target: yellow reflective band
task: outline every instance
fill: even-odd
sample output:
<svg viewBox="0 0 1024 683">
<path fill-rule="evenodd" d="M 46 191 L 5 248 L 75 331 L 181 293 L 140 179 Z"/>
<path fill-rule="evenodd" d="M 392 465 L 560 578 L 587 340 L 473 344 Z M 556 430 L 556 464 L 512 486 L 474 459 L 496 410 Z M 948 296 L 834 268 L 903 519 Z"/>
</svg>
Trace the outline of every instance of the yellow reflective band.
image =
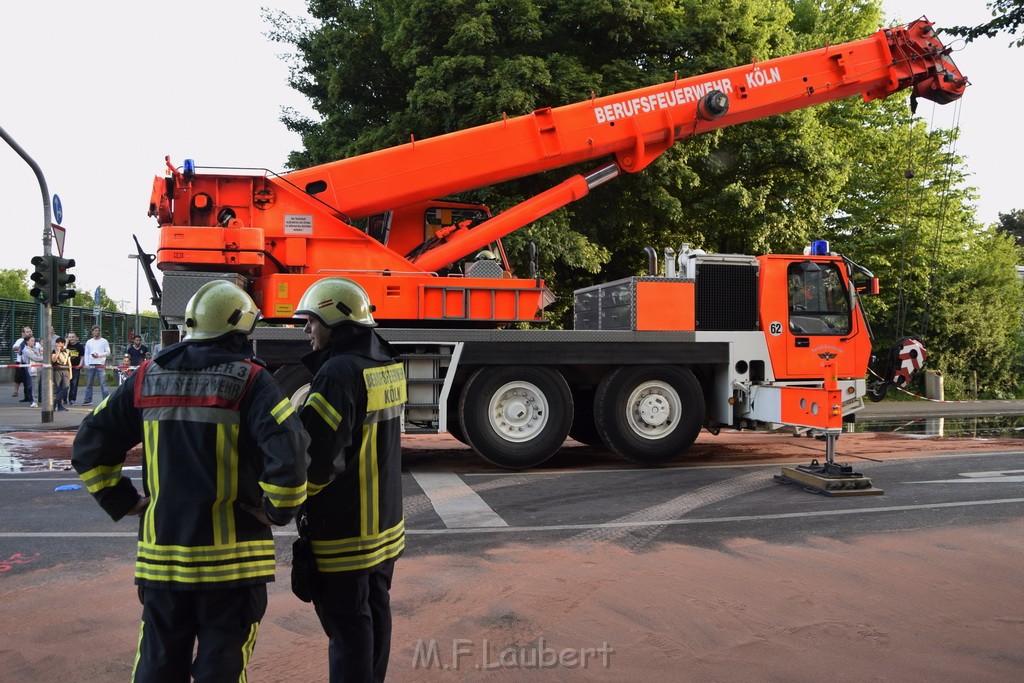
<svg viewBox="0 0 1024 683">
<path fill-rule="evenodd" d="M 282 487 L 267 483 L 260 482 L 259 486 L 263 489 L 271 503 L 278 508 L 294 507 L 299 505 L 306 500 L 307 495 L 306 488 L 306 483 L 296 487 Z"/>
<path fill-rule="evenodd" d="M 359 475 L 361 506 L 361 532 L 364 537 L 372 537 L 379 533 L 378 505 L 379 501 L 377 457 L 377 423 L 364 425 L 359 455 Z"/>
<path fill-rule="evenodd" d="M 398 556 L 405 548 L 405 539 L 403 535 L 392 544 L 384 547 L 372 553 L 331 558 L 315 557 L 318 571 L 325 572 L 331 572 L 354 571 L 371 567 Z"/>
<path fill-rule="evenodd" d="M 122 479 L 121 475 L 123 463 L 115 465 L 107 466 L 98 466 L 81 474 L 80 477 L 90 493 L 96 493 L 104 488 L 113 487 Z"/>
<path fill-rule="evenodd" d="M 262 558 L 274 555 L 274 540 L 257 540 L 238 543 L 230 546 L 194 546 L 160 545 L 139 541 L 138 546 L 138 557 L 155 561 L 175 561 L 184 563 L 211 562 L 230 560 L 244 560 L 252 558 Z"/>
<path fill-rule="evenodd" d="M 321 393 L 318 392 L 309 394 L 305 405 L 314 409 L 331 429 L 335 431 L 339 428 L 342 418 L 338 412 L 327 400 Z"/>
<path fill-rule="evenodd" d="M 375 536 L 369 537 L 354 537 L 332 540 L 323 540 L 311 539 L 311 546 L 314 554 L 324 556 L 372 549 L 390 543 L 395 539 L 403 535 L 405 530 L 403 519 L 394 526 Z"/>
<path fill-rule="evenodd" d="M 94 413 L 98 413 L 105 408 L 109 400 L 113 394 L 112 393 L 107 395 L 107 397 L 102 399 L 102 400 L 96 407 L 92 412 Z"/>
<path fill-rule="evenodd" d="M 252 656 L 258 633 L 259 627 L 259 621 L 252 623 L 249 634 L 242 648 L 242 670 L 239 677 L 239 683 L 247 683 L 247 678 L 246 669 Z"/>
<path fill-rule="evenodd" d="M 283 423 L 286 419 L 294 413 L 294 408 L 289 399 L 285 398 L 271 410 L 271 415 L 277 422 L 279 424 Z"/>
<path fill-rule="evenodd" d="M 330 482 L 322 484 L 318 484 L 308 481 L 307 480 L 306 488 L 307 496 L 314 496 L 322 491 Z"/>
<path fill-rule="evenodd" d="M 135 578 L 154 581 L 196 584 L 233 581 L 274 576 L 275 566 L 274 559 L 264 561 L 241 564 L 210 566 L 186 567 L 170 565 L 149 565 L 141 562 L 136 565 Z"/>
<path fill-rule="evenodd" d="M 146 487 L 149 491 L 150 501 L 144 512 L 143 525 L 143 541 L 155 542 L 156 538 L 155 520 L 160 490 L 159 467 L 159 421 L 144 421 L 143 426 L 144 430 L 144 467 L 146 479 Z"/>
<path fill-rule="evenodd" d="M 235 542 L 235 521 L 234 506 L 238 490 L 238 446 L 239 424 L 218 424 L 215 457 L 216 466 L 217 498 L 212 507 L 213 527 L 213 539 L 215 545 L 229 545 Z"/>
<path fill-rule="evenodd" d="M 137 644 L 137 652 L 132 666 L 131 681 L 134 683 L 138 665 L 141 657 L 141 651 L 145 628 L 145 622 L 143 619 L 140 624 L 139 634 Z"/>
</svg>

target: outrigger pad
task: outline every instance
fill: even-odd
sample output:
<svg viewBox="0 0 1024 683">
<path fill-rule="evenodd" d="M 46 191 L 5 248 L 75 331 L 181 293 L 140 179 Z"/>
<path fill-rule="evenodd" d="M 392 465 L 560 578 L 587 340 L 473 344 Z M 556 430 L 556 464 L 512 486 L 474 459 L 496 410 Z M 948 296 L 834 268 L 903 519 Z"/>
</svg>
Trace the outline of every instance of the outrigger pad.
<svg viewBox="0 0 1024 683">
<path fill-rule="evenodd" d="M 784 467 L 781 474 L 774 477 L 779 483 L 798 484 L 808 491 L 830 496 L 881 495 L 885 491 L 873 487 L 870 479 L 859 473 L 853 471 L 852 466 L 847 464 L 831 463 L 820 464 L 814 459 L 811 464 L 798 466 L 794 468 Z"/>
</svg>

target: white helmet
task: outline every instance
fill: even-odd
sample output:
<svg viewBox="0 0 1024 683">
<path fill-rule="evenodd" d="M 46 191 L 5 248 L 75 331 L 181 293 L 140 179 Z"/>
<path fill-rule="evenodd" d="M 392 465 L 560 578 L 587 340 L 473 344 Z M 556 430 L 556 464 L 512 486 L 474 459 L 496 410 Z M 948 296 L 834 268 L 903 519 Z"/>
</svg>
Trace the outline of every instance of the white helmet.
<svg viewBox="0 0 1024 683">
<path fill-rule="evenodd" d="M 364 289 L 354 281 L 339 277 L 330 277 L 318 281 L 308 288 L 301 298 L 295 311 L 295 315 L 312 315 L 318 318 L 328 327 L 332 328 L 342 324 L 351 324 L 367 327 L 377 327 L 372 313 L 375 309 Z"/>
<path fill-rule="evenodd" d="M 214 340 L 233 332 L 241 332 L 247 335 L 252 332 L 262 315 L 250 296 L 238 286 L 226 280 L 214 280 L 203 285 L 191 298 L 186 306 L 185 325 L 188 331 L 183 341 L 205 341 Z"/>
</svg>

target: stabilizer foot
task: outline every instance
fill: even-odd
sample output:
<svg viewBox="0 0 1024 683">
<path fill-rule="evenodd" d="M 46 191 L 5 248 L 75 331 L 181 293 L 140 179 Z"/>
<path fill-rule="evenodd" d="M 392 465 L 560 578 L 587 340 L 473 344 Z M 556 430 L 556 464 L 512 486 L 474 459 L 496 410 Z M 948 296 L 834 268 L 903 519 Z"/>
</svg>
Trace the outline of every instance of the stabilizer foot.
<svg viewBox="0 0 1024 683">
<path fill-rule="evenodd" d="M 828 462 L 820 465 L 816 459 L 809 465 L 782 468 L 781 474 L 774 477 L 779 483 L 798 484 L 808 491 L 830 496 L 848 496 L 881 495 L 885 492 L 872 486 L 871 480 L 862 474 L 853 471 L 850 465 Z"/>
</svg>

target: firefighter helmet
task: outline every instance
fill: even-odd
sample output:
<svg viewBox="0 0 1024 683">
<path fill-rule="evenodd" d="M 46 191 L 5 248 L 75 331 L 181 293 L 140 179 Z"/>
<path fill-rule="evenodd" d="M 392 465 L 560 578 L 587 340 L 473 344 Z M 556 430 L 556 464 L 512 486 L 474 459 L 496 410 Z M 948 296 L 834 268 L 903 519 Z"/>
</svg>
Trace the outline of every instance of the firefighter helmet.
<svg viewBox="0 0 1024 683">
<path fill-rule="evenodd" d="M 308 288 L 301 298 L 295 311 L 295 315 L 313 315 L 320 319 L 327 327 L 332 328 L 342 324 L 353 324 L 365 327 L 377 327 L 372 313 L 375 309 L 366 292 L 357 282 L 341 277 L 330 277 L 318 281 Z"/>
<path fill-rule="evenodd" d="M 205 341 L 214 340 L 233 332 L 241 332 L 248 335 L 252 332 L 261 316 L 260 311 L 250 296 L 238 286 L 226 280 L 216 280 L 204 284 L 191 298 L 186 306 L 185 321 L 187 333 L 183 341 Z"/>
</svg>

